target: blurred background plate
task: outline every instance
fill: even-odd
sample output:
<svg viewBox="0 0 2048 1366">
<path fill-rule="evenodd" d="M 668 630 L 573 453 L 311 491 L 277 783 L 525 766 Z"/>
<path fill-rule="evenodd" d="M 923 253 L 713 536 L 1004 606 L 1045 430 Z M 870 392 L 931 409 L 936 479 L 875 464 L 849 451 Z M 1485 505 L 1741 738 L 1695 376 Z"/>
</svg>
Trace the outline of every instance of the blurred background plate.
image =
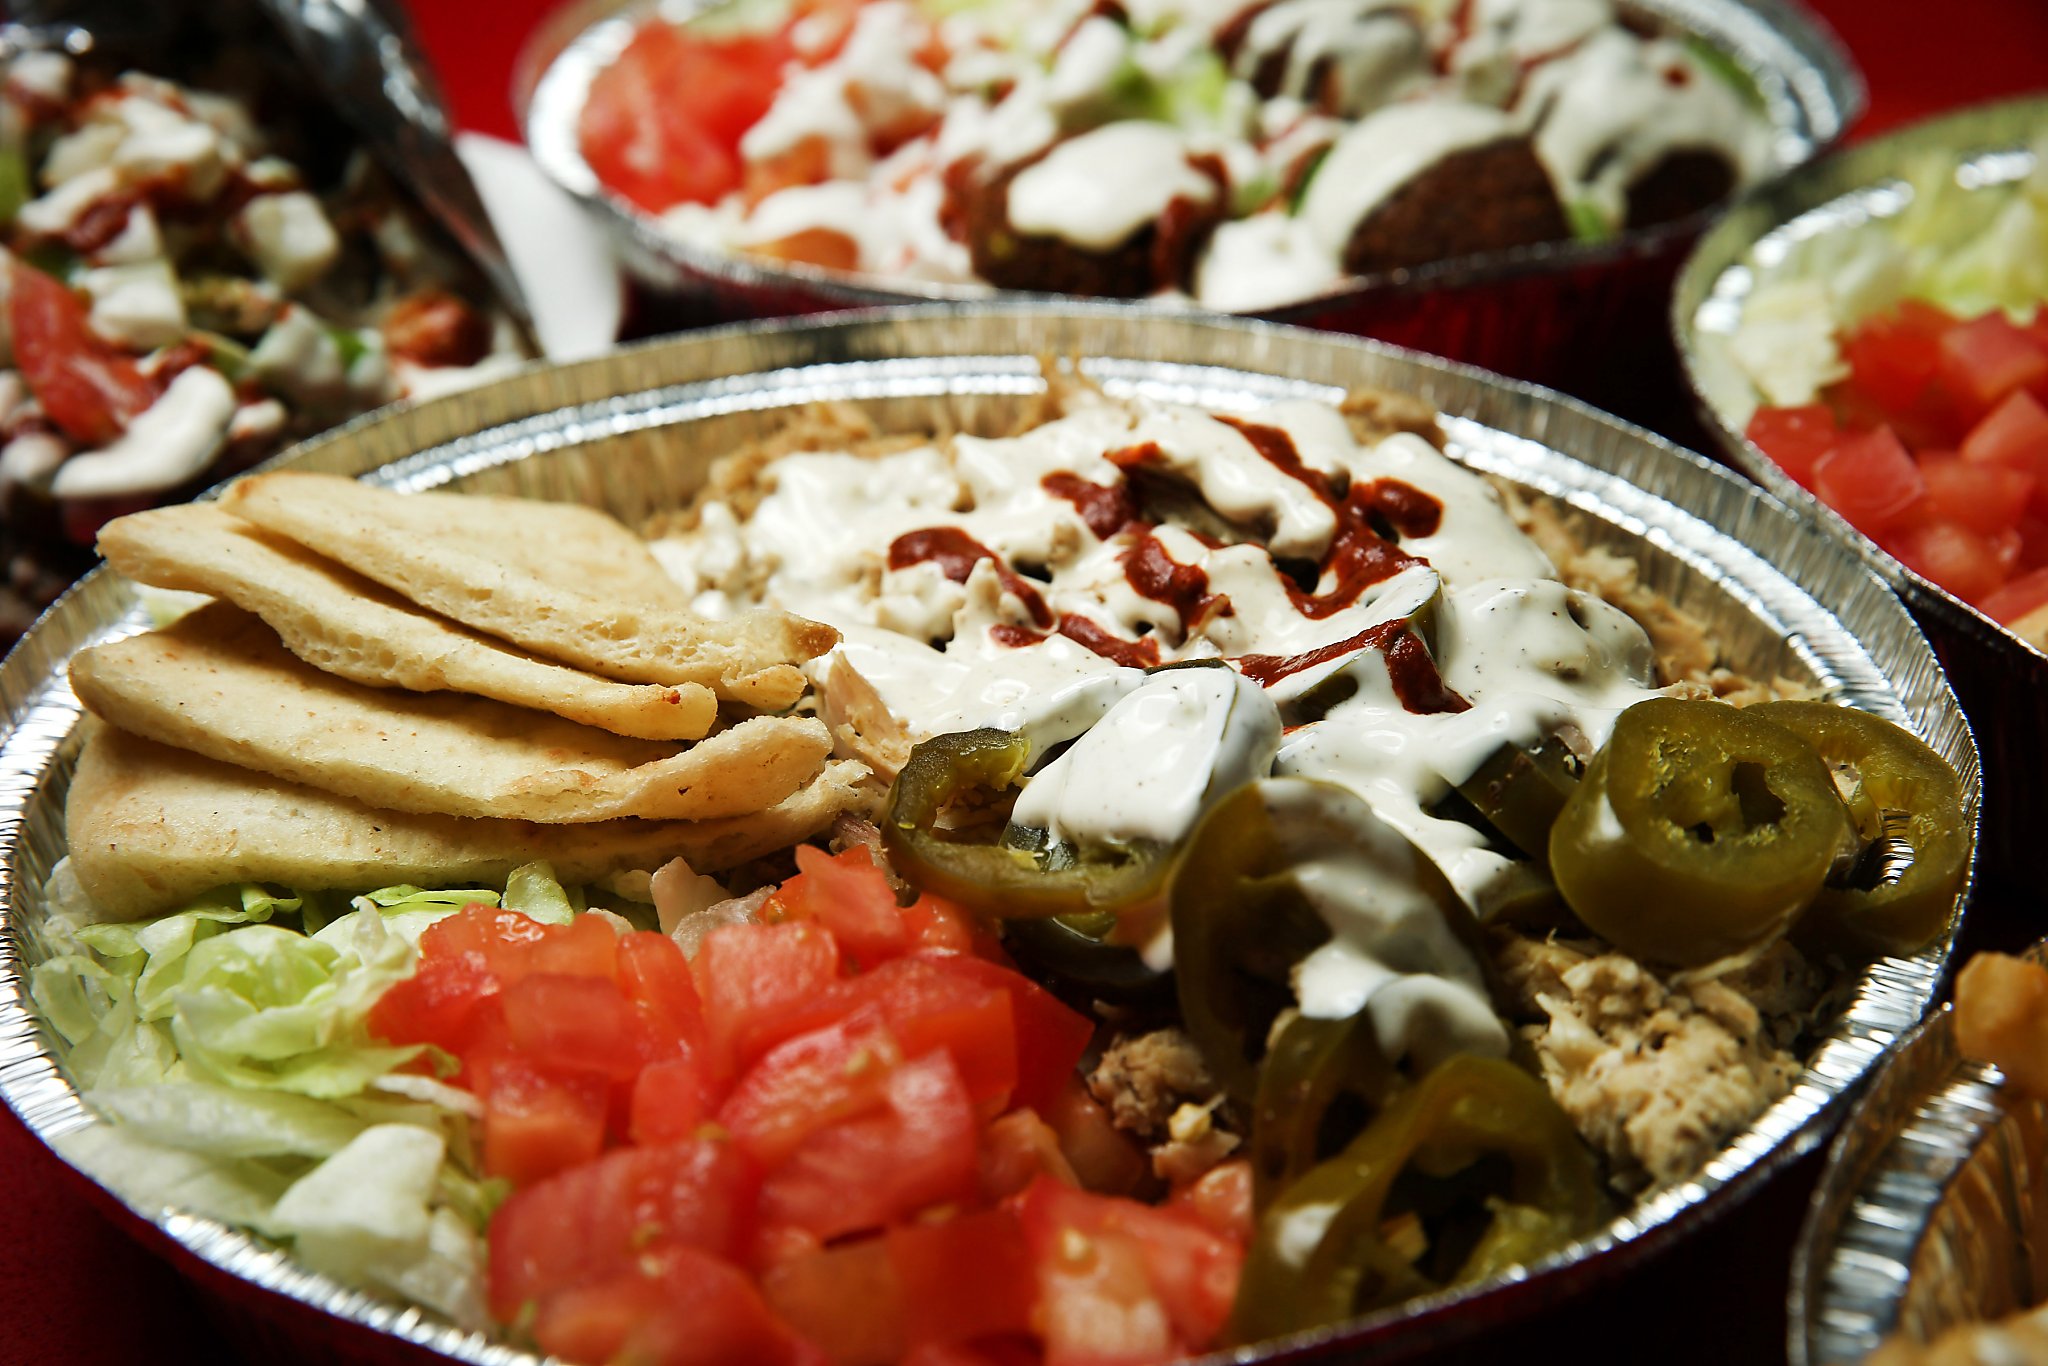
<svg viewBox="0 0 2048 1366">
<path fill-rule="evenodd" d="M 1370 336 L 1569 390 L 1628 416 L 1641 417 L 1670 381 L 1659 303 L 1683 254 L 1711 213 L 1700 213 L 1596 243 L 1565 242 L 1447 260 L 1408 270 L 1358 277 L 1321 296 L 1250 314 L 1271 320 Z M 557 12 L 536 32 L 518 61 L 513 98 L 527 142 L 544 171 L 584 203 L 609 232 L 632 272 L 652 290 L 671 296 L 697 322 L 736 320 L 927 300 L 1050 298 L 970 284 L 939 284 L 775 262 L 693 246 L 662 229 L 658 219 L 602 186 L 583 157 L 576 129 L 594 76 L 616 58 L 636 28 L 655 14 L 671 21 L 714 6 L 689 0 L 585 0 Z M 1638 8 L 1728 53 L 1757 85 L 1772 131 L 1770 167 L 1788 170 L 1836 142 L 1864 106 L 1863 81 L 1842 45 L 1796 0 L 1630 0 Z"/>
<path fill-rule="evenodd" d="M 1915 195 L 1903 174 L 1927 156 L 1951 162 L 1957 192 L 1986 202 L 1985 218 L 2034 168 L 2032 145 L 2048 133 L 2048 95 L 1992 104 L 1955 113 L 1843 150 L 1747 196 L 1706 233 L 1682 270 L 1672 302 L 1671 326 L 1703 420 L 1728 458 L 1780 499 L 1851 546 L 1900 592 L 1926 629 L 1986 742 L 1986 776 L 1997 818 L 1989 832 L 1986 852 L 1999 870 L 2021 875 L 2041 820 L 2048 819 L 2048 785 L 2039 780 L 2040 757 L 2048 751 L 2048 655 L 1904 565 L 1788 476 L 1742 432 L 1758 396 L 1727 359 L 1726 346 L 1756 288 L 1780 274 L 1797 274 L 1800 262 L 1828 260 L 1834 244 L 1897 219 Z"/>
<path fill-rule="evenodd" d="M 1997 1068 L 1962 1058 L 1956 1049 L 1952 1008 L 1945 1007 L 1911 1032 L 1887 1058 L 1848 1117 L 1832 1150 L 1795 1253 L 1789 1304 L 1789 1357 L 1793 1366 L 1840 1366 L 1859 1361 L 1895 1330 L 1924 1343 L 1954 1324 L 2002 1318 L 2048 1297 L 2048 1103 L 2011 1093 Z M 2025 956 L 2048 963 L 2048 948 L 2038 944 Z"/>
<path fill-rule="evenodd" d="M 1959 772 L 1973 831 L 1979 815 L 1975 744 L 1931 652 L 1895 598 L 1847 549 L 1715 465 L 1573 402 L 1481 373 L 1369 343 L 1288 329 L 1107 306 L 938 309 L 859 316 L 809 326 L 730 329 L 663 341 L 574 365 L 538 368 L 486 387 L 355 423 L 287 455 L 295 467 L 354 474 L 409 491 L 445 487 L 586 501 L 633 521 L 678 504 L 702 479 L 709 460 L 804 403 L 832 399 L 861 405 L 886 429 L 949 422 L 967 430 L 1004 428 L 1043 385 L 1037 354 L 1075 355 L 1105 388 L 1237 412 L 1286 397 L 1332 400 L 1361 383 L 1416 394 L 1440 408 L 1455 456 L 1567 504 L 1586 542 L 1635 556 L 1647 585 L 1702 621 L 1742 669 L 1797 680 L 1914 728 Z M 1302 1356 L 1372 1350 L 1378 1362 L 1429 1352 L 1538 1310 L 1704 1228 L 1821 1140 L 1863 1074 L 1931 1002 L 1970 891 L 1967 885 L 1947 932 L 1924 952 L 1868 964 L 1788 1094 L 1726 1143 L 1693 1178 L 1650 1195 L 1603 1230 L 1537 1267 L 1291 1344 Z M 78 705 L 63 677 L 67 659 L 84 644 L 143 624 L 132 588 L 104 571 L 85 580 L 0 667 L 0 847 L 6 935 L 0 938 L 0 1093 L 35 1133 L 57 1145 L 91 1120 L 29 1007 L 24 974 L 41 956 L 42 883 L 62 851 L 62 803 L 77 745 Z M 150 1208 L 136 1212 L 153 1230 L 216 1271 L 200 1278 L 246 1342 L 254 1322 L 308 1359 L 332 1358 L 368 1328 L 380 1357 L 408 1343 L 478 1363 L 514 1360 L 507 1351 L 309 1274 L 257 1241 L 205 1221 Z"/>
</svg>

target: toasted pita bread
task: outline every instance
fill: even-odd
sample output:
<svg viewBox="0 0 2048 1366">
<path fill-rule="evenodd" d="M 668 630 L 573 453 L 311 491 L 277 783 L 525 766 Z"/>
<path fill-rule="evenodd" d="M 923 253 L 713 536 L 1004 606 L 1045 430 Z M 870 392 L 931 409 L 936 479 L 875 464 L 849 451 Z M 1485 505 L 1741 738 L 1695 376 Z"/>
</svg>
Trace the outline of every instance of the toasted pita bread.
<svg viewBox="0 0 2048 1366">
<path fill-rule="evenodd" d="M 468 693 L 543 711 L 623 735 L 656 740 L 701 739 L 716 721 L 717 699 L 698 683 L 670 686 L 624 684 L 546 661 L 412 607 L 380 586 L 340 567 L 286 538 L 253 525 L 212 504 L 183 504 L 144 511 L 111 521 L 100 531 L 99 550 L 119 572 L 142 584 L 221 597 L 263 618 L 293 653 L 316 668 L 368 686 Z"/>
<path fill-rule="evenodd" d="M 587 881 L 630 870 L 651 870 L 679 855 L 703 871 L 716 871 L 767 853 L 823 830 L 837 811 L 864 798 L 859 765 L 833 762 L 811 784 L 766 813 L 702 824 L 624 820 L 569 826 L 379 811 L 339 796 L 276 780 L 89 721 L 88 736 L 68 798 L 67 825 L 73 869 L 94 903 L 117 918 L 138 918 L 170 911 L 222 883 L 263 882 L 300 890 L 364 890 L 405 882 L 429 886 L 498 885 L 520 863 L 546 859 L 566 881 Z"/>
<path fill-rule="evenodd" d="M 680 752 L 672 745 L 617 736 L 538 712 L 464 695 L 365 688 L 314 669 L 286 651 L 260 620 L 226 603 L 212 603 L 164 629 L 82 650 L 70 666 L 78 697 L 102 717 L 136 734 L 388 809 L 435 814 L 581 823 L 615 818 L 706 819 L 759 811 L 784 799 L 813 775 L 830 750 L 829 735 L 816 719 L 765 717 L 748 720 Z"/>
<path fill-rule="evenodd" d="M 517 556 L 477 553 L 478 534 L 492 531 L 487 512 L 466 496 L 435 494 L 404 496 L 333 476 L 283 471 L 244 479 L 229 488 L 221 501 L 234 513 L 289 537 L 384 585 L 420 606 L 540 654 L 621 680 L 653 684 L 704 683 L 724 696 L 764 709 L 785 709 L 801 696 L 805 680 L 795 665 L 823 653 L 837 641 L 836 630 L 786 613 L 762 609 L 723 622 L 698 618 L 665 599 L 655 603 L 545 564 L 546 538 L 530 523 L 547 514 L 528 511 Z M 455 537 L 444 535 L 449 527 L 467 528 Z"/>
</svg>

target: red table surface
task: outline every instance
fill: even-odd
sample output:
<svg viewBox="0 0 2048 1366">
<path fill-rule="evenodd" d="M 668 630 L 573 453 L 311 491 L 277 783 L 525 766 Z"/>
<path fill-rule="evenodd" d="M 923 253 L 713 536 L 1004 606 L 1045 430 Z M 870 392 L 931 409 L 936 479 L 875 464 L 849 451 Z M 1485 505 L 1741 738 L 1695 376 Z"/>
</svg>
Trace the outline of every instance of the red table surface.
<svg viewBox="0 0 2048 1366">
<path fill-rule="evenodd" d="M 110 1223 L 80 1191 L 80 1182 L 7 1112 L 0 1112 L 0 1365 L 124 1366 L 145 1360 L 157 1366 L 263 1366 L 230 1344 L 204 1300 L 175 1272 Z M 1526 1362 L 1533 1344 L 1564 1345 L 1589 1365 L 1657 1360 L 1669 1363 L 1769 1362 L 1783 1359 L 1784 1291 L 1790 1252 L 1820 1160 L 1815 1155 L 1777 1177 L 1765 1192 L 1630 1273 L 1456 1353 L 1458 1362 Z M 2048 86 L 2048 0 L 1954 0 L 1933 10 L 1916 0 L 1811 0 L 1852 50 L 1870 85 L 1870 108 L 1856 132 L 1863 136 L 1946 108 Z M 508 94 L 512 64 L 525 37 L 554 0 L 409 0 L 460 125 L 506 137 L 515 136 Z M 2000 899 L 1995 888 L 1967 937 L 1985 946 L 2010 947 L 2038 933 L 2013 919 L 1990 919 Z"/>
</svg>

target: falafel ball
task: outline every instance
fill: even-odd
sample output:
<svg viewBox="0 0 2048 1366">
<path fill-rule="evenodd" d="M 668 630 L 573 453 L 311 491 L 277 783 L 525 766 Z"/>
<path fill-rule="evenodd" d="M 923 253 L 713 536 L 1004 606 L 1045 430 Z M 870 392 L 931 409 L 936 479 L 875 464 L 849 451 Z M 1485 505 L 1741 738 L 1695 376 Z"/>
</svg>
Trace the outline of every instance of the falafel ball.
<svg viewBox="0 0 2048 1366">
<path fill-rule="evenodd" d="M 1418 266 L 1460 256 L 1570 239 L 1571 230 L 1551 178 L 1536 155 L 1532 139 L 1524 136 L 1502 139 L 1450 153 L 1416 174 L 1356 224 L 1342 254 L 1345 271 L 1360 275 Z"/>
</svg>

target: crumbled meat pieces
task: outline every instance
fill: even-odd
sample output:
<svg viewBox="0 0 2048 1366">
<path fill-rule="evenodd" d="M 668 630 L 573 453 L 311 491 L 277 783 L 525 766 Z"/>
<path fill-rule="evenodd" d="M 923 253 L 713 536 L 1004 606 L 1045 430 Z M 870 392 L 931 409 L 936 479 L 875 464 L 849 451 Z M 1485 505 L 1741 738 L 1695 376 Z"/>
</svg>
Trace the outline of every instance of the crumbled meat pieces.
<svg viewBox="0 0 2048 1366">
<path fill-rule="evenodd" d="M 1184 1030 L 1167 1028 L 1118 1039 L 1109 1046 L 1087 1079 L 1090 1092 L 1108 1110 L 1116 1126 L 1148 1141 L 1168 1137 L 1173 1114 L 1185 1103 L 1204 1104 L 1220 1090 L 1196 1047 Z"/>
<path fill-rule="evenodd" d="M 1491 949 L 1510 1005 L 1554 1095 L 1582 1134 L 1607 1158 L 1616 1184 L 1627 1189 L 1666 1184 L 1692 1175 L 1719 1144 L 1789 1090 L 1801 1067 L 1788 1048 L 1819 998 L 1817 975 L 1791 945 L 1778 944 L 1754 963 L 1711 981 L 1673 982 L 1596 941 L 1569 943 L 1504 929 L 1495 932 Z"/>
<path fill-rule="evenodd" d="M 1155 1174 L 1172 1183 L 1191 1181 L 1232 1153 L 1242 1140 L 1229 1129 L 1218 1086 L 1191 1039 L 1181 1029 L 1169 1028 L 1118 1039 L 1108 1047 L 1086 1081 L 1090 1092 L 1108 1111 L 1114 1125 L 1148 1143 Z"/>
</svg>

